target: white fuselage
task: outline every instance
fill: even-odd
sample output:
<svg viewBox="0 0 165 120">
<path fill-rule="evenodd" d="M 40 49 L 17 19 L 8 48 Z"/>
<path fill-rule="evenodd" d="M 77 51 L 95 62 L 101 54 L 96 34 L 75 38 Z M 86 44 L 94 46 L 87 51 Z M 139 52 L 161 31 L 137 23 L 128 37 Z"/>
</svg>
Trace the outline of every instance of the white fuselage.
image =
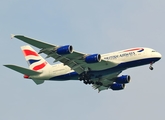
<svg viewBox="0 0 165 120">
<path fill-rule="evenodd" d="M 119 70 L 121 66 L 121 70 L 142 65 L 149 64 L 153 62 L 153 63 L 157 61 L 157 59 L 159 59 L 161 58 L 161 54 L 150 48 L 144 48 L 140 47 L 142 48 L 133 48 L 119 51 L 110 53 L 104 54 L 101 55 L 101 59 L 107 61 L 107 62 L 110 61 L 116 63 L 112 68 L 114 68 L 117 66 L 119 66 Z M 41 79 L 45 80 L 46 79 L 48 80 L 52 78 L 56 78 L 58 81 L 59 77 L 57 76 L 70 75 L 72 74 L 70 73 L 74 73 L 74 69 L 73 71 L 69 66 L 65 65 L 62 63 L 58 64 L 53 65 L 49 68 L 41 72 L 43 73 L 38 76 L 30 76 L 30 78 L 35 79 Z M 102 65 L 104 66 L 96 66 L 96 69 L 93 69 L 93 71 L 99 71 L 111 69 L 105 66 L 107 65 Z M 73 78 L 71 76 L 71 80 L 72 79 L 78 79 L 77 75 L 75 78 L 75 73 Z M 91 64 L 94 66 L 95 66 L 95 63 Z"/>
</svg>

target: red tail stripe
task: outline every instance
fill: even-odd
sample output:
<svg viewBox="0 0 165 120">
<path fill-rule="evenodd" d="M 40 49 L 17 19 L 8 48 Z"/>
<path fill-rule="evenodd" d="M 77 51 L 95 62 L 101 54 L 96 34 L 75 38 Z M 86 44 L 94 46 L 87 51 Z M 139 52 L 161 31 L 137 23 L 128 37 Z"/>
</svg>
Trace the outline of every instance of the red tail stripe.
<svg viewBox="0 0 165 120">
<path fill-rule="evenodd" d="M 23 50 L 24 55 L 27 56 L 31 55 L 35 56 L 39 56 L 36 52 L 29 50 Z"/>
<path fill-rule="evenodd" d="M 41 64 L 34 67 L 34 68 L 32 69 L 36 71 L 41 69 L 45 67 L 47 63 L 48 62 L 45 62 Z"/>
</svg>

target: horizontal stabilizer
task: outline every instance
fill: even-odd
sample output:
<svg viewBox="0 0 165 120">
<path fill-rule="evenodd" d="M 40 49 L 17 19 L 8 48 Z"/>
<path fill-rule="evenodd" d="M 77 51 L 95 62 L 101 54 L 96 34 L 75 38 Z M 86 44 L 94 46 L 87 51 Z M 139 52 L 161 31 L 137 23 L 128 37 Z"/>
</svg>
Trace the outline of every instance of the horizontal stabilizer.
<svg viewBox="0 0 165 120">
<path fill-rule="evenodd" d="M 40 72 L 34 71 L 29 69 L 18 66 L 14 65 L 4 65 L 4 66 L 16 71 L 23 74 L 31 76 L 29 75 L 38 75 L 42 73 Z"/>
</svg>

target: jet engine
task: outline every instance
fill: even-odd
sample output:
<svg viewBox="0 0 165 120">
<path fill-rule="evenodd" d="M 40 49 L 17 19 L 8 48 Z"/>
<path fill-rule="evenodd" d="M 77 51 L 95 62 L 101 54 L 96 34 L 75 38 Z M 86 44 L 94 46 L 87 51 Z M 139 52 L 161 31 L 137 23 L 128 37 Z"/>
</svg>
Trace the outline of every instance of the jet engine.
<svg viewBox="0 0 165 120">
<path fill-rule="evenodd" d="M 121 90 L 125 88 L 125 84 L 113 83 L 115 84 L 113 84 L 109 87 L 113 90 Z"/>
<path fill-rule="evenodd" d="M 56 53 L 60 55 L 62 55 L 69 54 L 73 52 L 73 47 L 70 45 L 64 45 L 66 46 L 62 46 L 58 48 L 57 47 Z"/>
<path fill-rule="evenodd" d="M 130 77 L 129 75 L 123 75 L 119 77 L 118 76 L 115 82 L 120 84 L 124 84 L 129 83 L 131 78 Z"/>
<path fill-rule="evenodd" d="M 85 62 L 88 63 L 96 63 L 101 61 L 101 55 L 99 54 L 93 54 L 85 57 Z"/>
</svg>

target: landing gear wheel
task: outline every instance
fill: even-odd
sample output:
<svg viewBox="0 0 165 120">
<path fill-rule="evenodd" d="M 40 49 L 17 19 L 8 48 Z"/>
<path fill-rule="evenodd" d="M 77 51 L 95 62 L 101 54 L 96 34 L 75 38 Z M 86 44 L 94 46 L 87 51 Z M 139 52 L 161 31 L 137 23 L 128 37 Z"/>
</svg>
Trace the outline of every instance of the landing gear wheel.
<svg viewBox="0 0 165 120">
<path fill-rule="evenodd" d="M 155 69 L 151 66 L 155 63 L 153 61 L 151 64 L 150 62 L 150 66 L 149 69 L 151 70 Z"/>
<path fill-rule="evenodd" d="M 77 78 L 81 81 L 84 79 L 82 78 Z"/>
<path fill-rule="evenodd" d="M 151 66 L 148 68 L 151 70 L 155 69 Z"/>
<path fill-rule="evenodd" d="M 94 84 L 93 80 L 92 82 L 91 80 L 91 84 Z"/>
<path fill-rule="evenodd" d="M 88 84 L 87 81 L 83 81 L 85 82 L 83 83 L 87 85 Z"/>
</svg>

